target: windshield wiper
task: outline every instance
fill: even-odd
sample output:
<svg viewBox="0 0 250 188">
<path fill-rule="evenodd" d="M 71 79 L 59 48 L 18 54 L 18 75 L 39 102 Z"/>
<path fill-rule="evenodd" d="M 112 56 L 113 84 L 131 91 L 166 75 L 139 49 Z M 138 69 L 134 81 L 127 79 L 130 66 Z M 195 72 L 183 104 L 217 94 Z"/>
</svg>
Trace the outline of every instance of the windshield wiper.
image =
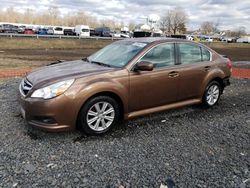
<svg viewBox="0 0 250 188">
<path fill-rule="evenodd" d="M 88 58 L 89 57 L 86 57 L 82 58 L 83 61 L 90 62 Z"/>
<path fill-rule="evenodd" d="M 95 61 L 91 61 L 91 63 L 97 64 L 101 66 L 111 67 L 111 65 L 100 62 Z"/>
</svg>

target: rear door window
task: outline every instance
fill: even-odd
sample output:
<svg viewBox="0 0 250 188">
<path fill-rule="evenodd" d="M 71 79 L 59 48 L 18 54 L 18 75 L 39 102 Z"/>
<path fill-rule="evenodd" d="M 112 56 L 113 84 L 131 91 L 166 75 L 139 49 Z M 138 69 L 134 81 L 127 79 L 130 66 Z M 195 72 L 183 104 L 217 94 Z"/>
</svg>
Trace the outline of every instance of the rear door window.
<svg viewBox="0 0 250 188">
<path fill-rule="evenodd" d="M 179 48 L 180 60 L 181 64 L 190 64 L 195 63 L 203 61 L 202 60 L 201 48 L 197 45 L 193 44 L 180 43 L 179 45 L 178 43 Z"/>
</svg>

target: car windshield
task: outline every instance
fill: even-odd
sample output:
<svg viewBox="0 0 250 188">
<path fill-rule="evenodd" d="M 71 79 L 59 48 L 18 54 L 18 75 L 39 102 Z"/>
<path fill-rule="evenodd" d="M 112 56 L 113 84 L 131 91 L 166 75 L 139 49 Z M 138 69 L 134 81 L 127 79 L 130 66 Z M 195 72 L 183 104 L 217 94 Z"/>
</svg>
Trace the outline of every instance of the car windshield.
<svg viewBox="0 0 250 188">
<path fill-rule="evenodd" d="M 94 54 L 88 57 L 88 60 L 91 62 L 96 62 L 110 66 L 122 68 L 124 66 L 138 53 L 148 44 L 146 43 L 137 42 L 131 41 L 119 41 L 111 44 L 98 51 Z"/>
</svg>

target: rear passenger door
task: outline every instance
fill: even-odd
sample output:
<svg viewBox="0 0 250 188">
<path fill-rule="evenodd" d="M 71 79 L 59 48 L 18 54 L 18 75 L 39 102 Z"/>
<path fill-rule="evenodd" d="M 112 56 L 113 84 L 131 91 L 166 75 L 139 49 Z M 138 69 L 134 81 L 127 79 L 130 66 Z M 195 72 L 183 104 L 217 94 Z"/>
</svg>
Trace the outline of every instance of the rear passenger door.
<svg viewBox="0 0 250 188">
<path fill-rule="evenodd" d="M 205 78 L 210 70 L 211 68 L 211 53 L 205 48 L 197 44 L 191 43 L 178 43 L 177 46 L 178 46 L 179 58 L 179 65 L 180 85 L 179 91 L 178 100 L 185 100 L 197 98 L 200 98 L 202 93 L 201 92 L 201 87 Z"/>
</svg>

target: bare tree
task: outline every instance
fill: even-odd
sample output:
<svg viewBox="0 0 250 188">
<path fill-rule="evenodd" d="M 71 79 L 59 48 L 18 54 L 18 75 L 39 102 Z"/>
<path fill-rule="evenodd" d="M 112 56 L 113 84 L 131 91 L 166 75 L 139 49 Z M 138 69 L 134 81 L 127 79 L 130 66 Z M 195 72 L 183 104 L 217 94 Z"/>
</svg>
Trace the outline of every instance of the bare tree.
<svg viewBox="0 0 250 188">
<path fill-rule="evenodd" d="M 48 25 L 58 25 L 71 26 L 73 27 L 77 25 L 88 25 L 93 28 L 96 27 L 105 25 L 113 29 L 122 27 L 122 24 L 118 22 L 115 20 L 108 19 L 104 19 L 100 21 L 94 16 L 91 15 L 85 12 L 81 11 L 74 13 L 70 13 L 65 15 L 61 14 L 59 8 L 55 6 L 48 7 L 48 11 L 46 11 L 42 12 L 44 13 L 36 12 L 36 10 L 30 9 L 26 9 L 24 13 L 21 13 L 16 10 L 12 7 L 7 8 L 6 10 L 0 9 L 0 21 L 3 22 L 7 22 L 20 23 L 27 24 Z"/>
<path fill-rule="evenodd" d="M 242 26 L 241 27 L 240 26 L 236 32 L 237 32 L 237 37 L 242 37 L 240 36 L 246 35 L 246 27 Z"/>
<path fill-rule="evenodd" d="M 131 21 L 130 21 L 128 25 L 129 30 L 132 31 L 134 30 L 136 25 L 135 22 Z"/>
<path fill-rule="evenodd" d="M 206 22 L 202 22 L 201 25 L 201 30 L 204 35 L 205 33 L 205 35 L 210 33 L 214 31 L 214 23 L 213 22 L 205 21 Z"/>
<path fill-rule="evenodd" d="M 35 15 L 34 14 L 34 10 L 27 8 L 23 15 L 20 19 L 23 21 L 20 21 L 24 23 L 35 24 L 34 21 L 36 21 Z"/>
<path fill-rule="evenodd" d="M 237 29 L 233 31 L 228 31 L 226 32 L 226 36 L 230 37 L 234 37 L 238 38 L 243 36 L 246 35 L 246 28 L 243 26 L 242 26 Z"/>
<path fill-rule="evenodd" d="M 50 16 L 49 23 L 50 21 L 50 25 L 54 25 L 58 24 L 58 20 L 60 16 L 60 12 L 58 8 L 59 7 L 52 6 L 50 8 L 49 6 L 48 12 Z"/>
<path fill-rule="evenodd" d="M 187 15 L 185 11 L 182 8 L 178 7 L 172 10 L 168 10 L 168 11 L 165 16 L 163 16 L 160 22 L 161 28 L 163 31 L 168 33 L 169 34 L 185 33 L 186 31 Z"/>
<path fill-rule="evenodd" d="M 218 18 L 216 23 L 214 23 L 213 30 L 214 33 L 219 33 L 220 17 L 219 20 Z"/>
</svg>

